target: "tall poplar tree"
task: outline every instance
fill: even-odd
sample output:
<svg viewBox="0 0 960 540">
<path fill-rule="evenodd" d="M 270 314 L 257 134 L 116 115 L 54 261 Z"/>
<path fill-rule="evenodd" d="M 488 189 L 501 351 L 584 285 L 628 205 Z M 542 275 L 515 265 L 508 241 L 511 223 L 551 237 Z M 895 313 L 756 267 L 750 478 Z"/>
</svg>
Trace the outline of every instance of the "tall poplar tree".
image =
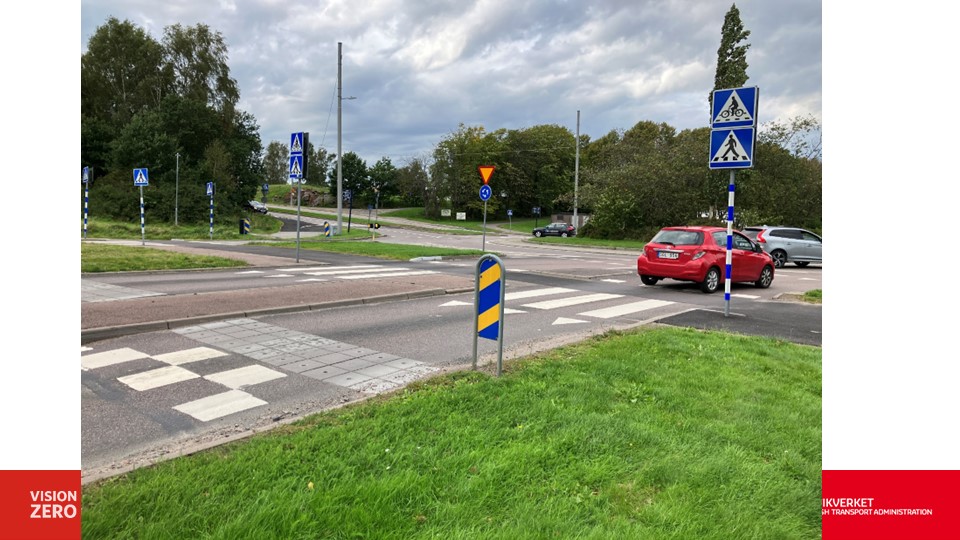
<svg viewBox="0 0 960 540">
<path fill-rule="evenodd" d="M 750 35 L 750 31 L 744 29 L 738 9 L 734 3 L 725 16 L 722 31 L 715 77 L 714 90 L 730 88 L 737 88 L 742 86 L 748 81 L 746 53 L 751 44 L 743 43 Z M 707 97 L 712 107 L 712 91 Z"/>
</svg>

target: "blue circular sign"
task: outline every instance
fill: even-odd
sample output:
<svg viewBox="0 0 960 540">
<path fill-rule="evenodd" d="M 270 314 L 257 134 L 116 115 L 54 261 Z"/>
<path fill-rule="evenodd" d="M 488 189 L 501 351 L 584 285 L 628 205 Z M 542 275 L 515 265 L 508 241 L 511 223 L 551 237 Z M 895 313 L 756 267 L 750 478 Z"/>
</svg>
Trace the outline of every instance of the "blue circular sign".
<svg viewBox="0 0 960 540">
<path fill-rule="evenodd" d="M 490 198 L 492 194 L 492 189 L 486 184 L 480 187 L 479 195 L 481 200 L 486 201 Z"/>
</svg>

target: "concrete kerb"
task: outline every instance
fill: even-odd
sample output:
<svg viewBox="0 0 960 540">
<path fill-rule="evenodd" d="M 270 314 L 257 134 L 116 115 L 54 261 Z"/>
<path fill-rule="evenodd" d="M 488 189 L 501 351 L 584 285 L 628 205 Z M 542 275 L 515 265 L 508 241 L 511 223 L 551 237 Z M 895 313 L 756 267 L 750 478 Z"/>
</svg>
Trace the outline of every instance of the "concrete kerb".
<svg viewBox="0 0 960 540">
<path fill-rule="evenodd" d="M 470 292 L 473 288 L 441 289 L 437 288 L 403 293 L 381 295 L 361 298 L 332 301 L 314 304 L 279 307 L 228 313 L 206 315 L 186 318 L 89 329 L 81 331 L 81 345 L 105 339 L 120 337 L 149 332 L 162 331 L 223 320 L 320 310 L 355 305 L 372 304 Z"/>
</svg>

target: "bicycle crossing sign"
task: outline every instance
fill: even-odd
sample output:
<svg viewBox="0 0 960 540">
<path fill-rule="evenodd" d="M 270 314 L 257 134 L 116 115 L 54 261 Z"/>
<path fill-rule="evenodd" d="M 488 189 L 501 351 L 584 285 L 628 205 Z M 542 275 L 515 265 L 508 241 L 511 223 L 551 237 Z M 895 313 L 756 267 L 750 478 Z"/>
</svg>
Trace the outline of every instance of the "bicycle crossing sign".
<svg viewBox="0 0 960 540">
<path fill-rule="evenodd" d="M 714 90 L 713 95 L 711 121 L 713 129 L 744 127 L 757 127 L 757 119 L 758 87 L 742 87 L 740 88 Z"/>
<path fill-rule="evenodd" d="M 729 129 L 715 129 L 711 131 L 710 158 L 709 169 L 749 168 L 753 167 L 753 157 L 755 129 L 751 128 Z"/>
<path fill-rule="evenodd" d="M 133 169 L 134 186 L 148 186 L 149 183 L 148 178 L 148 168 L 140 168 L 138 169 Z"/>
</svg>

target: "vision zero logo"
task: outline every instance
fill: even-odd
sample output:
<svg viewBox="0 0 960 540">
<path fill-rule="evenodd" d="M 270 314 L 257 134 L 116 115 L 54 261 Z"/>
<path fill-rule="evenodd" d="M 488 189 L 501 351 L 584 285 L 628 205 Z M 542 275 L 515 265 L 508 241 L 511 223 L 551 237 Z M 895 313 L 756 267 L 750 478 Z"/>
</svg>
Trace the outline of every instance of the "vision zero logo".
<svg viewBox="0 0 960 540">
<path fill-rule="evenodd" d="M 30 490 L 30 497 L 32 501 L 30 519 L 72 519 L 76 517 L 78 513 L 77 502 L 77 491 L 57 490 L 59 491 L 47 490 L 36 491 Z"/>
</svg>

